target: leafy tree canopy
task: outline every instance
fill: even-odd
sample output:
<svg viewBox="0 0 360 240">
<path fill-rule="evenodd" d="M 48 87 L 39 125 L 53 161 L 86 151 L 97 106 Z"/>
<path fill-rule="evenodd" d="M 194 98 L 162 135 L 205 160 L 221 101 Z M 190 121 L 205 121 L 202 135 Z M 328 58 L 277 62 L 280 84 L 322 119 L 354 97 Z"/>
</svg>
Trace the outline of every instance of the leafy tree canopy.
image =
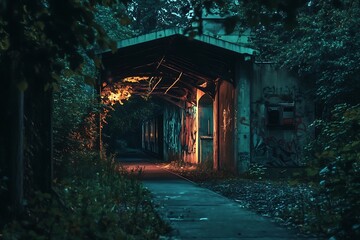
<svg viewBox="0 0 360 240">
<path fill-rule="evenodd" d="M 108 8 L 110 7 L 119 16 L 123 16 L 121 5 L 127 3 L 127 0 L 69 0 L 65 1 L 47 0 L 39 0 L 35 1 L 25 0 L 16 0 L 12 1 L 1 1 L 0 16 L 0 62 L 3 66 L 2 71 L 7 72 L 6 75 L 10 75 L 8 66 L 11 61 L 16 67 L 17 73 L 16 80 L 21 91 L 25 90 L 28 85 L 41 82 L 44 86 L 56 88 L 60 80 L 60 72 L 67 68 L 72 70 L 76 73 L 85 75 L 82 69 L 85 58 L 91 59 L 96 66 L 100 66 L 100 62 L 96 55 L 95 48 L 111 48 L 115 51 L 115 44 L 111 39 L 106 29 L 111 27 L 102 26 L 100 17 L 105 11 L 106 15 L 110 15 Z"/>
<path fill-rule="evenodd" d="M 360 89 L 360 68 L 356 61 L 360 58 L 360 35 L 357 30 L 360 26 L 360 2 L 345 0 L 339 1 L 335 1 L 318 0 L 316 1 L 307 1 L 308 4 L 298 9 L 298 14 L 297 23 L 290 29 L 281 24 L 264 22 L 256 26 L 254 37 L 254 43 L 260 50 L 261 54 L 258 60 L 270 61 L 274 61 L 277 65 L 291 70 L 303 79 L 312 81 L 317 84 L 316 91 L 316 96 L 329 107 L 335 104 L 345 102 L 353 104 L 359 102 L 358 92 Z M 272 13 L 267 12 L 268 15 Z"/>
<path fill-rule="evenodd" d="M 133 29 L 138 31 L 141 33 L 147 33 L 156 30 L 160 29 L 164 29 L 174 27 L 185 27 L 189 25 L 191 17 L 192 4 L 190 0 L 179 1 L 175 0 L 153 0 L 139 1 L 133 0 L 128 5 L 128 14 L 131 20 L 131 25 Z"/>
</svg>

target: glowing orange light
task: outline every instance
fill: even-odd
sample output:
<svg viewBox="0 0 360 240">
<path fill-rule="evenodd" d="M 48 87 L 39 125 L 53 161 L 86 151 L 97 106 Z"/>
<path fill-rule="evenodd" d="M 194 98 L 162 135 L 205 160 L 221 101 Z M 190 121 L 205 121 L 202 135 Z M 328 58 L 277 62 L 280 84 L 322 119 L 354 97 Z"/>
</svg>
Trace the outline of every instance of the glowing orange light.
<svg viewBox="0 0 360 240">
<path fill-rule="evenodd" d="M 109 85 L 105 87 L 102 91 L 101 96 L 103 103 L 113 106 L 114 104 L 119 103 L 122 105 L 124 104 L 122 101 L 127 100 L 131 97 L 132 89 L 130 86 L 124 85 L 120 83 L 114 83 L 116 84 Z"/>
<path fill-rule="evenodd" d="M 137 83 L 141 81 L 145 81 L 149 80 L 149 77 L 147 76 L 131 76 L 133 77 L 128 77 L 123 79 L 122 81 L 125 82 L 133 83 Z"/>
</svg>

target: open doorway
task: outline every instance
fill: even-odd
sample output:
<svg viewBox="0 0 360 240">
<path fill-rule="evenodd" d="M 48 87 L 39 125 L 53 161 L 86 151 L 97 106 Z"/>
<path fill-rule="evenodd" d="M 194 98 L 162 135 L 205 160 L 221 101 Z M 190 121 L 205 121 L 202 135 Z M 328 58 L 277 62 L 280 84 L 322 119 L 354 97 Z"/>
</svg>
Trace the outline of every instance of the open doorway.
<svg viewBox="0 0 360 240">
<path fill-rule="evenodd" d="M 199 100 L 198 105 L 198 124 L 199 128 L 198 132 L 199 140 L 199 145 L 198 158 L 199 162 L 207 165 L 212 165 L 213 161 L 213 104 L 213 100 L 208 94 L 204 94 Z"/>
<path fill-rule="evenodd" d="M 125 155 L 142 151 L 142 122 L 145 120 L 157 115 L 160 111 L 160 105 L 157 100 L 152 99 L 146 100 L 140 96 L 134 95 L 127 101 L 124 101 L 123 105 L 118 104 L 114 105 L 114 111 L 110 111 L 106 119 L 107 123 L 103 127 L 102 138 L 107 150 L 118 155 Z"/>
</svg>

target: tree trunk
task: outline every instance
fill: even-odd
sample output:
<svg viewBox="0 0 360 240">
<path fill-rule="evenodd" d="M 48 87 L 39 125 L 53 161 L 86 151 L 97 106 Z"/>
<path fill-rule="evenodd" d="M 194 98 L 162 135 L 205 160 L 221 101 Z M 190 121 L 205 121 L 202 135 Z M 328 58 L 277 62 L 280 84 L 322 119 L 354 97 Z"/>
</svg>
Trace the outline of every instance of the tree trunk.
<svg viewBox="0 0 360 240">
<path fill-rule="evenodd" d="M 8 119 L 9 127 L 10 132 L 9 133 L 10 154 L 9 160 L 11 164 L 11 182 L 10 186 L 11 196 L 11 201 L 12 205 L 15 215 L 20 214 L 22 210 L 22 206 L 24 190 L 23 184 L 24 180 L 24 93 L 18 90 L 16 86 L 12 86 L 13 94 L 12 111 Z"/>
<path fill-rule="evenodd" d="M 10 48 L 8 52 L 10 70 L 8 68 L 9 76 L 8 83 L 9 81 L 6 102 L 8 102 L 5 107 L 6 113 L 5 129 L 6 133 L 5 143 L 7 146 L 5 151 L 8 151 L 7 156 L 9 175 L 10 204 L 12 205 L 15 216 L 22 212 L 22 205 L 24 190 L 24 92 L 25 88 L 19 73 L 18 67 L 21 60 L 21 54 L 19 51 L 20 41 L 17 30 L 19 29 L 19 25 L 17 11 L 19 4 L 18 0 L 8 1 L 9 36 L 10 44 Z M 23 84 L 21 88 L 21 82 Z"/>
<path fill-rule="evenodd" d="M 36 188 L 43 192 L 49 192 L 51 191 L 53 176 L 53 123 L 52 119 L 53 107 L 53 93 L 52 89 L 45 90 L 42 81 L 38 81 L 31 86 L 31 93 L 29 93 L 29 99 L 32 103 L 29 110 L 29 116 L 32 121 L 30 128 L 33 128 L 31 133 L 29 130 L 31 135 L 37 135 L 38 137 L 30 136 L 34 139 L 28 144 L 33 144 L 34 150 L 33 156 L 30 156 L 30 160 L 33 171 Z"/>
<path fill-rule="evenodd" d="M 98 146 L 99 154 L 100 158 L 102 158 L 103 152 L 102 132 L 102 120 L 101 109 L 98 110 L 100 111 L 96 114 L 96 118 L 98 122 L 98 134 L 96 142 L 96 146 Z M 101 86 L 102 80 L 101 82 L 104 73 L 100 73 L 102 74 L 99 74 L 97 83 L 95 87 L 95 93 L 97 97 L 99 105 L 101 104 L 101 90 L 102 92 Z"/>
<path fill-rule="evenodd" d="M 43 93 L 43 100 L 42 105 L 43 103 L 42 111 L 38 114 L 41 114 L 42 126 L 41 136 L 43 148 L 42 149 L 42 155 L 39 176 L 40 184 L 39 182 L 40 189 L 44 192 L 50 192 L 52 187 L 53 173 L 53 123 L 52 119 L 53 113 L 53 92 L 51 88 Z"/>
</svg>

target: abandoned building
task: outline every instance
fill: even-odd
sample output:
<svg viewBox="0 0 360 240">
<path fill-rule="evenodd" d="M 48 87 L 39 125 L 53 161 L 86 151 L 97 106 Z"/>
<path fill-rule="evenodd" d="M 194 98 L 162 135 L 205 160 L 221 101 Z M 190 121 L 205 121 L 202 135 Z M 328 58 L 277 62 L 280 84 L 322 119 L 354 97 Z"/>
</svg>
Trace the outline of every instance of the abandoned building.
<svg viewBox="0 0 360 240">
<path fill-rule="evenodd" d="M 134 92 L 140 94 L 149 94 L 163 98 L 169 104 L 163 104 L 163 113 L 154 118 L 144 121 L 142 127 L 142 145 L 143 149 L 154 154 L 166 161 L 181 160 L 188 162 L 209 164 L 215 169 L 225 169 L 243 173 L 253 163 L 276 167 L 301 166 L 303 148 L 311 132 L 306 128 L 314 119 L 314 105 L 311 98 L 306 95 L 307 86 L 283 70 L 275 70 L 271 63 L 259 63 L 254 60 L 255 50 L 246 46 L 246 38 L 237 37 L 232 39 L 212 36 L 206 33 L 190 38 L 180 29 L 168 29 L 117 42 L 118 51 L 114 54 L 103 53 L 103 61 L 106 72 L 101 81 L 111 78 L 113 82 L 122 81 L 132 86 Z"/>
</svg>

